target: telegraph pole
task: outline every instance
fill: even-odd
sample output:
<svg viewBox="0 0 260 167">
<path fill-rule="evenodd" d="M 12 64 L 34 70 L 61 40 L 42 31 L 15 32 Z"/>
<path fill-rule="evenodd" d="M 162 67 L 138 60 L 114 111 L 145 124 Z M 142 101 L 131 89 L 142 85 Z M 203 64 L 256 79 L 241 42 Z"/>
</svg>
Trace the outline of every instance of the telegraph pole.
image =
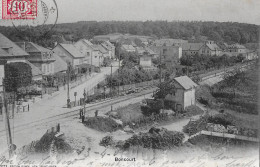
<svg viewBox="0 0 260 167">
<path fill-rule="evenodd" d="M 70 65 L 68 62 L 67 67 L 67 77 L 68 75 L 67 82 L 68 82 L 67 85 L 68 85 L 67 92 L 67 108 L 70 108 L 70 95 L 69 90 L 70 92 L 69 88 L 70 78 Z"/>
<path fill-rule="evenodd" d="M 119 62 L 118 73 L 118 78 L 120 75 L 119 76 L 120 72 L 120 48 L 118 54 L 119 54 L 118 57 Z M 120 92 L 120 80 L 118 80 L 118 96 Z"/>
<path fill-rule="evenodd" d="M 112 92 L 112 67 L 113 67 L 111 63 L 111 75 L 110 88 L 110 95 Z"/>
<path fill-rule="evenodd" d="M 161 50 L 160 48 L 160 63 L 159 67 L 160 71 L 160 76 L 159 81 L 161 86 L 162 79 L 162 75 L 161 64 L 161 59 L 162 55 Z"/>
<path fill-rule="evenodd" d="M 7 141 L 9 153 L 9 154 L 10 159 L 13 155 L 13 146 L 11 132 L 10 124 L 9 120 L 9 116 L 7 108 L 7 105 L 5 91 L 5 80 L 4 77 L 2 81 L 3 83 L 3 108 L 2 106 L 3 115 L 5 123 L 5 127 L 6 131 Z"/>
</svg>

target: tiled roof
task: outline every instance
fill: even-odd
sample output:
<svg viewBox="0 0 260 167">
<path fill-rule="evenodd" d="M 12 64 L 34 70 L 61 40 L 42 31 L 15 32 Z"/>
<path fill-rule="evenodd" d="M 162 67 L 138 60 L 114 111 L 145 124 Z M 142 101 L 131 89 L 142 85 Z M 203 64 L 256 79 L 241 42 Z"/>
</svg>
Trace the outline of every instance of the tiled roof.
<svg viewBox="0 0 260 167">
<path fill-rule="evenodd" d="M 8 53 L 4 50 L 0 48 L 0 57 L 3 57 L 12 56 L 12 55 Z"/>
<path fill-rule="evenodd" d="M 176 44 L 181 44 L 188 43 L 188 41 L 187 40 L 177 39 L 172 39 L 168 38 L 170 39 L 161 39 L 157 40 L 153 43 L 155 43 L 155 46 L 172 46 Z"/>
<path fill-rule="evenodd" d="M 136 50 L 138 54 L 143 54 L 146 50 L 142 47 L 136 47 Z"/>
<path fill-rule="evenodd" d="M 50 52 L 50 50 L 39 45 L 31 42 L 17 42 L 16 44 L 19 46 L 23 49 L 25 44 L 25 48 L 26 52 L 30 53 L 31 52 Z"/>
<path fill-rule="evenodd" d="M 214 51 L 217 50 L 217 51 L 221 50 L 217 44 L 213 43 L 214 44 L 206 44 L 206 46 L 208 46 L 210 50 Z"/>
<path fill-rule="evenodd" d="M 2 34 L 0 32 L 0 48 L 12 48 L 12 55 L 15 56 L 25 56 L 30 55 L 22 49 L 13 42 L 6 37 Z"/>
<path fill-rule="evenodd" d="M 154 55 L 156 54 L 153 50 L 147 47 L 145 49 L 149 54 Z"/>
<path fill-rule="evenodd" d="M 182 50 L 187 51 L 191 50 L 192 51 L 196 51 L 200 50 L 200 48 L 205 44 L 201 43 L 184 43 L 182 46 Z"/>
<path fill-rule="evenodd" d="M 246 49 L 246 47 L 242 45 L 238 44 L 231 44 L 233 45 L 229 45 L 228 48 L 234 49 L 232 48 L 237 49 Z"/>
<path fill-rule="evenodd" d="M 38 76 L 43 74 L 41 70 L 28 61 L 26 59 L 26 64 L 30 65 L 30 66 L 32 70 L 32 76 Z"/>
<path fill-rule="evenodd" d="M 93 44 L 89 41 L 85 39 L 82 39 L 83 42 L 90 46 L 93 46 Z"/>
<path fill-rule="evenodd" d="M 100 51 L 100 52 L 104 54 L 104 53 L 108 53 L 108 50 L 103 47 L 102 45 L 99 45 L 97 46 Z"/>
<path fill-rule="evenodd" d="M 122 45 L 122 47 L 126 50 L 135 50 L 135 48 L 131 45 Z"/>
<path fill-rule="evenodd" d="M 174 80 L 180 84 L 185 90 L 198 86 L 197 84 L 192 81 L 189 77 L 185 76 L 181 76 L 181 77 L 174 78 Z"/>
<path fill-rule="evenodd" d="M 57 55 L 58 54 L 53 53 L 53 58 L 55 59 L 54 66 L 54 73 L 65 71 L 67 70 L 67 64 L 62 58 Z"/>
<path fill-rule="evenodd" d="M 78 50 L 77 49 L 74 45 L 70 44 L 58 44 L 66 50 L 66 51 L 70 53 L 72 57 L 77 58 L 82 58 L 85 56 Z"/>
</svg>

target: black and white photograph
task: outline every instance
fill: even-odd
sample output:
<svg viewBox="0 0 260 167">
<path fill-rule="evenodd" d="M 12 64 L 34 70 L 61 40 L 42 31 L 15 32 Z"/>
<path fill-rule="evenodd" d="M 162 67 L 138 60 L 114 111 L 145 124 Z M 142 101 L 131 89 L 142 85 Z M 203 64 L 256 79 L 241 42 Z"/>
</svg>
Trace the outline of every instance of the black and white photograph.
<svg viewBox="0 0 260 167">
<path fill-rule="evenodd" d="M 74 0 L 0 0 L 0 167 L 259 167 L 259 102 L 260 9 L 260 0 Z"/>
</svg>

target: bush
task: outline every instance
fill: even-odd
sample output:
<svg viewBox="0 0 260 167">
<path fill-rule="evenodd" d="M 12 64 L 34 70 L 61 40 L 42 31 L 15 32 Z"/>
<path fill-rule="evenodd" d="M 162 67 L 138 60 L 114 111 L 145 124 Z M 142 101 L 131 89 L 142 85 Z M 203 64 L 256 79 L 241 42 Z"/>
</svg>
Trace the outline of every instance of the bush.
<svg viewBox="0 0 260 167">
<path fill-rule="evenodd" d="M 158 114 L 160 113 L 160 109 L 164 108 L 164 104 L 163 100 L 150 100 L 146 99 L 147 103 L 147 106 L 141 106 L 141 110 L 142 112 L 145 116 L 149 116 L 153 114 Z"/>
<path fill-rule="evenodd" d="M 125 143 L 124 147 L 126 148 L 132 146 L 141 146 L 145 148 L 161 149 L 166 148 L 168 149 L 176 146 L 180 146 L 182 143 L 184 138 L 184 134 L 180 132 L 171 131 L 167 131 L 169 130 L 163 128 L 161 129 L 152 128 L 146 133 L 140 133 L 137 135 L 133 135 L 132 137 L 125 141 Z"/>
<path fill-rule="evenodd" d="M 99 131 L 107 132 L 111 132 L 115 131 L 122 128 L 121 127 L 121 126 L 114 121 L 114 120 L 110 118 L 100 117 L 90 117 L 86 119 L 84 123 L 87 126 L 93 129 L 95 129 Z"/>
<path fill-rule="evenodd" d="M 232 120 L 229 116 L 228 118 L 226 114 L 219 114 L 212 116 L 208 117 L 208 121 L 206 122 L 210 123 L 223 125 L 226 129 L 228 125 L 233 125 Z"/>
<path fill-rule="evenodd" d="M 105 147 L 110 146 L 114 143 L 113 141 L 113 137 L 111 136 L 106 136 L 103 138 L 102 139 L 99 144 L 100 145 Z"/>
<path fill-rule="evenodd" d="M 50 147 L 53 140 L 54 140 L 54 145 L 56 146 L 57 150 L 57 152 L 61 154 L 62 153 L 71 153 L 72 151 L 72 147 L 62 139 L 54 137 L 56 133 L 45 133 L 40 140 L 36 143 L 35 148 L 35 152 L 44 153 L 48 153 L 50 151 Z"/>
</svg>

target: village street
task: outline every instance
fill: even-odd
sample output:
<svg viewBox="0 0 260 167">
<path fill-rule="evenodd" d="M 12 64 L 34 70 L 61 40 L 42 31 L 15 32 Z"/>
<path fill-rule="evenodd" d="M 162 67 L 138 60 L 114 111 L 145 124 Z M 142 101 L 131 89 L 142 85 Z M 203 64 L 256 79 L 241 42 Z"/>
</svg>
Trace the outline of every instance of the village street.
<svg viewBox="0 0 260 167">
<path fill-rule="evenodd" d="M 33 123 L 36 125 L 28 129 L 24 129 L 14 134 L 14 142 L 18 147 L 18 148 L 40 138 L 47 130 L 59 123 L 63 126 L 63 122 L 66 125 L 67 120 L 69 120 L 71 126 L 68 126 L 68 130 L 70 131 L 77 128 L 73 128 L 73 124 L 75 126 L 82 123 L 79 121 L 75 121 L 75 118 L 78 119 L 78 116 L 72 116 L 65 118 L 59 119 L 51 122 L 46 120 L 46 124 L 37 124 L 37 122 L 47 118 L 54 117 L 58 115 L 71 112 L 77 110 L 82 107 L 77 107 L 69 109 L 65 107 L 67 98 L 67 90 L 62 90 L 59 94 L 55 96 L 49 96 L 33 104 L 30 108 L 30 112 L 22 113 L 16 116 L 14 120 L 10 119 L 11 128 L 16 127 L 29 123 Z M 104 79 L 105 75 L 110 74 L 110 67 L 103 68 L 101 73 L 97 74 L 87 82 L 76 87 L 70 90 L 70 98 L 73 99 L 73 92 L 78 92 L 78 98 L 82 98 L 84 87 L 86 90 L 90 88 Z M 152 92 L 142 96 L 137 97 L 133 96 L 126 100 L 113 104 L 113 109 L 129 105 L 135 103 L 140 102 L 146 98 L 151 98 Z M 161 127 L 163 127 L 173 131 L 182 131 L 183 126 L 184 126 L 189 122 L 190 118 L 184 118 L 180 120 Z M 102 108 L 99 111 L 99 115 L 104 116 L 107 111 L 111 110 L 111 105 L 101 107 L 105 104 L 96 104 Z M 6 151 L 6 135 L 0 137 L 1 148 L 0 153 Z M 95 110 L 88 110 L 88 108 L 92 108 L 93 104 L 87 104 L 86 106 L 87 110 L 86 115 L 89 116 L 94 116 Z M 216 76 L 211 78 L 206 79 L 205 82 L 210 82 L 215 84 L 220 81 L 219 76 Z M 131 135 L 124 133 L 120 135 L 115 135 L 116 139 L 126 138 Z M 4 122 L 1 122 L 3 126 L 1 126 L 0 132 L 5 131 Z M 199 107 L 205 111 L 207 109 L 198 103 Z M 191 118 L 195 119 L 199 118 L 199 115 Z M 185 135 L 185 140 L 187 140 L 189 136 Z M 211 113 L 216 113 L 216 111 L 210 110 Z M 111 70 L 116 71 L 116 67 Z M 90 128 L 84 127 L 88 130 Z M 33 135 L 27 135 L 31 133 Z M 76 122 L 74 124 L 72 122 Z"/>
<path fill-rule="evenodd" d="M 12 129 L 14 125 L 14 127 L 18 127 L 23 124 L 25 124 L 31 122 L 36 122 L 39 120 L 61 114 L 76 109 L 69 109 L 64 106 L 66 106 L 67 96 L 67 88 L 66 90 L 62 90 L 52 95 L 54 96 L 48 95 L 47 95 L 42 99 L 34 103 L 30 103 L 30 110 L 31 111 L 17 114 L 15 114 L 14 120 L 10 118 L 10 122 Z M 70 98 L 72 102 L 74 99 L 74 92 L 77 92 L 77 98 L 83 98 L 83 95 L 84 89 L 89 90 L 90 90 L 95 87 L 98 83 L 104 80 L 106 76 L 111 74 L 111 67 L 102 67 L 100 73 L 95 74 L 84 83 L 75 87 L 75 88 L 70 89 Z M 0 131 L 4 131 L 5 129 L 5 125 L 3 121 L 1 121 Z M 116 70 L 117 72 L 118 67 L 116 67 L 117 61 L 112 64 L 116 66 L 112 68 L 112 70 L 113 74 Z M 1 144 L 5 144 L 4 140 Z M 3 147 L 1 145 L 1 152 Z M 34 133 L 32 136 L 36 136 Z M 29 140 L 25 140 L 23 141 L 27 141 Z"/>
</svg>

